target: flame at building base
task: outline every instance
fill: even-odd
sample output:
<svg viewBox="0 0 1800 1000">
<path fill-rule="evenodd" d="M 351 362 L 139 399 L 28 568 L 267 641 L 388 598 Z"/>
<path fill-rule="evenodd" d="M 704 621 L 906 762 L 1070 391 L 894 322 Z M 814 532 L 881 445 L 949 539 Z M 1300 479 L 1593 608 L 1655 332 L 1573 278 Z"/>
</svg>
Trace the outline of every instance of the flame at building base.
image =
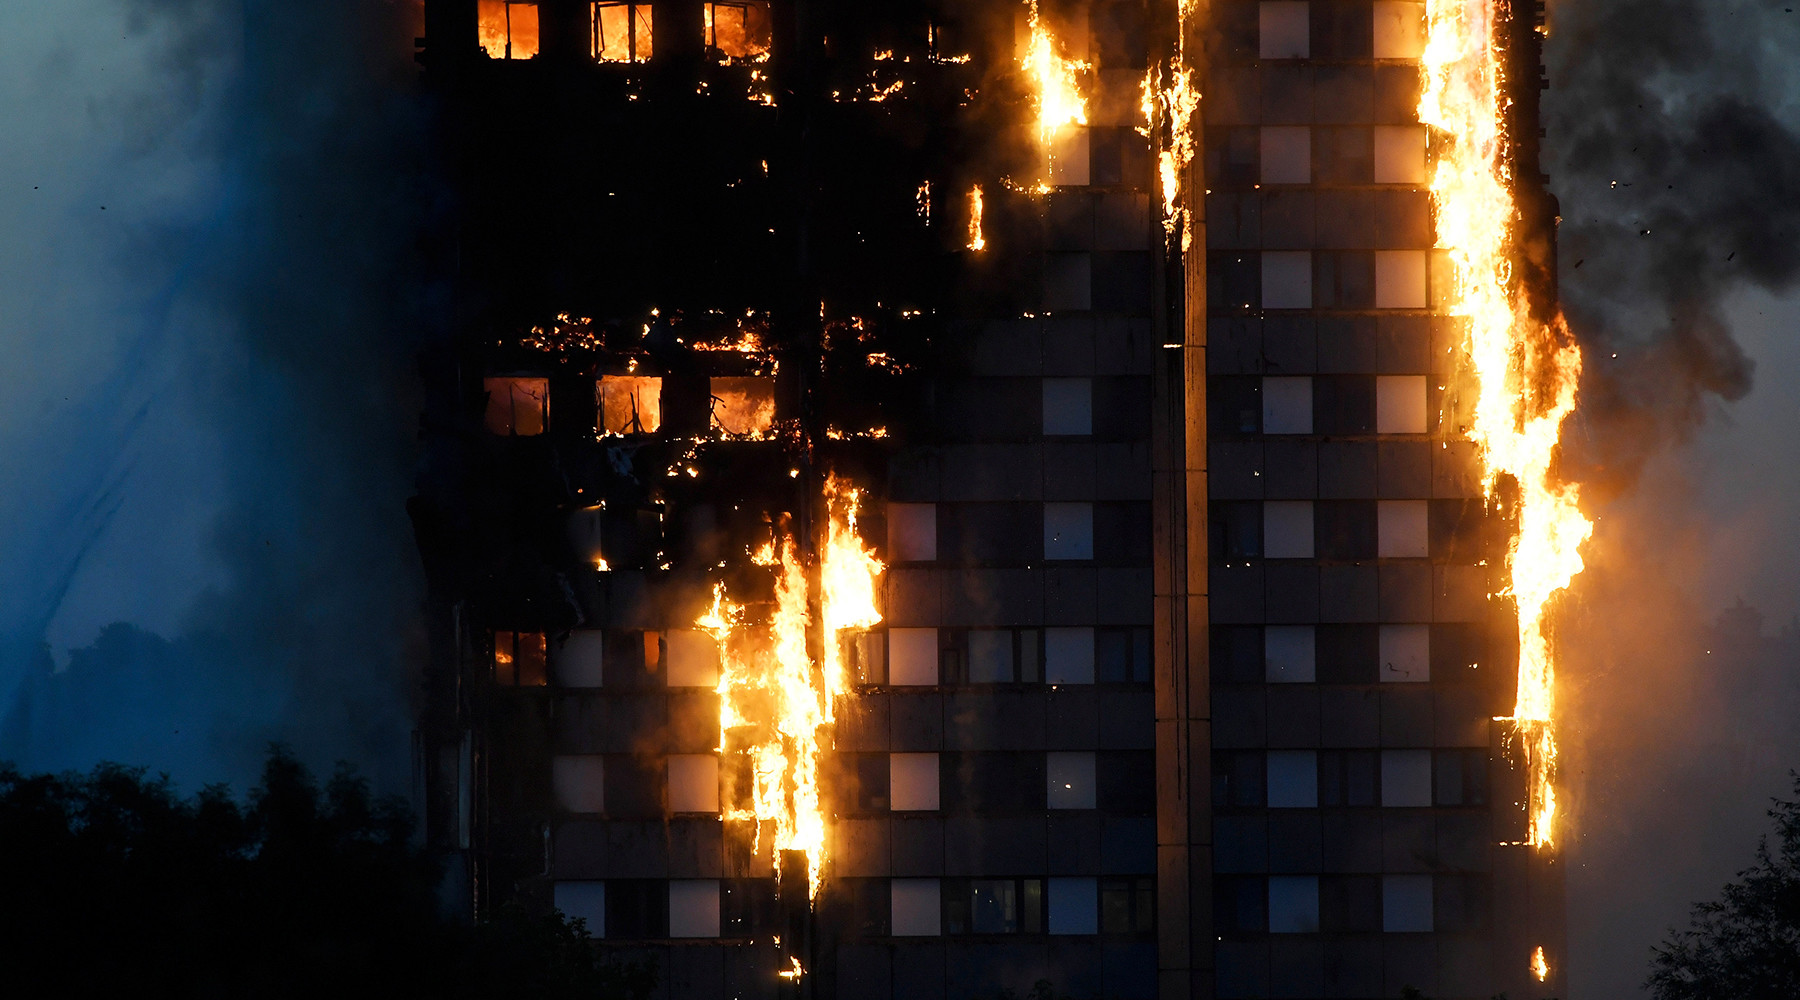
<svg viewBox="0 0 1800 1000">
<path fill-rule="evenodd" d="M 819 546 L 819 619 L 824 627 L 823 656 L 815 660 L 809 651 L 809 632 L 815 620 L 804 559 L 793 537 L 786 534 L 757 554 L 756 562 L 775 569 L 774 601 L 767 622 L 754 622 L 747 608 L 728 599 L 723 583 L 715 586 L 712 606 L 696 623 L 713 635 L 720 652 L 721 753 L 747 756 L 749 807 L 726 812 L 725 818 L 754 821 L 759 853 L 768 833 L 773 858 L 788 850 L 805 852 L 808 863 L 809 895 L 816 898 L 821 882 L 827 840 L 820 786 L 823 741 L 835 716 L 835 700 L 849 689 L 838 636 L 842 630 L 867 628 L 882 620 L 875 601 L 876 580 L 885 568 L 864 545 L 855 527 L 860 493 L 831 479 L 826 483 L 826 532 Z"/>
<path fill-rule="evenodd" d="M 1574 409 L 1582 356 L 1560 314 L 1548 322 L 1538 320 L 1512 269 L 1517 218 L 1503 117 L 1509 102 L 1503 91 L 1503 70 L 1494 42 L 1501 0 L 1428 0 L 1420 121 L 1434 128 L 1440 153 L 1431 182 L 1439 245 L 1454 265 L 1454 284 L 1447 312 L 1467 322 L 1467 351 L 1476 397 L 1469 435 L 1482 453 L 1484 486 L 1491 499 L 1503 482 L 1516 486 L 1516 532 L 1507 555 L 1508 582 L 1503 593 L 1516 604 L 1519 648 L 1518 689 L 1512 722 L 1528 765 L 1528 843 L 1545 847 L 1554 845 L 1556 744 L 1554 656 L 1547 623 L 1551 600 L 1583 569 L 1579 551 L 1593 527 L 1579 509 L 1577 487 L 1560 482 L 1552 472 L 1563 422 Z"/>
</svg>

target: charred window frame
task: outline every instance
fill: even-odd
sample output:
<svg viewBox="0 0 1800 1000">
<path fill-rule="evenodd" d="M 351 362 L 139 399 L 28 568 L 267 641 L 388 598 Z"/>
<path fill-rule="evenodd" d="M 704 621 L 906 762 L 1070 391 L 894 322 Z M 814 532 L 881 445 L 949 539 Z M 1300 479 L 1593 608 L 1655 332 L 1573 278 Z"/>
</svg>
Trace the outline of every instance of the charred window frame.
<svg viewBox="0 0 1800 1000">
<path fill-rule="evenodd" d="M 548 684 L 546 636 L 542 632 L 495 631 L 493 635 L 491 668 L 494 682 L 501 687 L 544 687 Z"/>
<path fill-rule="evenodd" d="M 524 375 L 489 376 L 482 380 L 485 394 L 484 420 L 487 431 L 498 436 L 538 436 L 548 431 L 550 407 L 549 378 Z"/>
<path fill-rule="evenodd" d="M 622 63 L 645 63 L 653 56 L 653 24 L 652 3 L 597 2 L 590 5 L 590 56 L 599 62 Z"/>
<path fill-rule="evenodd" d="M 606 881 L 606 935 L 607 939 L 654 940 L 666 938 L 668 934 L 668 881 L 660 879 L 611 879 Z"/>
<path fill-rule="evenodd" d="M 884 630 L 846 630 L 839 633 L 837 640 L 846 675 L 855 684 L 861 686 L 885 686 L 888 680 L 887 657 L 887 638 Z"/>
<path fill-rule="evenodd" d="M 1099 887 L 1100 907 L 1099 927 L 1102 934 L 1134 936 L 1152 934 L 1156 929 L 1154 879 L 1149 877 L 1114 878 L 1101 878 Z"/>
<path fill-rule="evenodd" d="M 1013 878 L 1008 879 L 946 879 L 942 881 L 943 934 L 953 936 L 1031 934 L 1043 933 L 1047 914 L 1043 879 Z"/>
<path fill-rule="evenodd" d="M 662 428 L 662 397 L 663 379 L 659 376 L 621 375 L 605 375 L 596 381 L 596 401 L 599 420 L 597 430 L 602 435 L 632 436 L 654 434 Z"/>
<path fill-rule="evenodd" d="M 510 60 L 530 59 L 538 55 L 540 48 L 539 0 L 478 0 L 479 41 L 482 49 L 493 59 Z"/>
<path fill-rule="evenodd" d="M 1438 806 L 1485 806 L 1488 801 L 1488 752 L 1484 750 L 1439 750 L 1434 752 L 1434 804 Z"/>
</svg>

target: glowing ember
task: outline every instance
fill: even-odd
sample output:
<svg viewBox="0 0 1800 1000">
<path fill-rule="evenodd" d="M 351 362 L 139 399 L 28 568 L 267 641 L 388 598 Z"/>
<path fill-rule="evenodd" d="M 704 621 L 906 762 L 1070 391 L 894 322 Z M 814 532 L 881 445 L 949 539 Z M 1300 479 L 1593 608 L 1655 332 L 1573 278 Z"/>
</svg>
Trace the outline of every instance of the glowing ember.
<svg viewBox="0 0 1800 1000">
<path fill-rule="evenodd" d="M 1517 605 L 1519 650 L 1517 702 L 1511 719 L 1521 740 L 1529 771 L 1529 843 L 1544 846 L 1553 844 L 1555 809 L 1554 663 L 1546 623 L 1549 601 L 1583 569 L 1579 549 L 1593 529 L 1579 508 L 1577 487 L 1555 481 L 1551 471 L 1563 421 L 1573 411 L 1582 357 L 1560 315 L 1548 325 L 1535 320 L 1511 273 L 1511 227 L 1516 215 L 1501 129 L 1500 63 L 1492 45 L 1497 0 L 1430 0 L 1420 121 L 1441 130 L 1445 141 L 1431 184 L 1440 247 L 1446 249 L 1456 269 L 1450 312 L 1468 322 L 1467 347 L 1475 379 L 1476 403 L 1469 434 L 1484 458 L 1484 487 L 1491 498 L 1502 476 L 1516 481 L 1518 530 L 1508 552 L 1509 592 Z"/>
<path fill-rule="evenodd" d="M 969 215 L 967 248 L 972 251 L 982 251 L 986 245 L 983 229 L 983 193 L 980 185 L 974 185 L 969 194 Z"/>
<path fill-rule="evenodd" d="M 1550 971 L 1543 947 L 1538 945 L 1533 955 L 1530 963 L 1532 973 L 1539 983 L 1546 981 Z"/>
<path fill-rule="evenodd" d="M 815 663 L 808 652 L 808 631 L 813 622 L 805 569 L 793 538 L 785 534 L 754 553 L 753 562 L 776 567 L 774 606 L 765 624 L 748 621 L 745 608 L 727 599 L 723 584 L 716 586 L 712 608 L 696 622 L 711 633 L 720 648 L 722 752 L 743 752 L 751 759 L 750 809 L 728 813 L 726 818 L 755 820 L 759 854 L 769 832 L 772 858 L 787 850 L 803 851 L 808 858 L 810 895 L 817 896 L 827 840 L 819 787 L 822 730 L 834 719 L 833 699 L 847 689 L 837 635 L 843 629 L 866 628 L 882 620 L 875 606 L 875 580 L 885 570 L 855 533 L 859 492 L 830 479 L 825 487 L 829 521 L 820 548 L 820 615 L 824 628 L 824 663 Z"/>
</svg>

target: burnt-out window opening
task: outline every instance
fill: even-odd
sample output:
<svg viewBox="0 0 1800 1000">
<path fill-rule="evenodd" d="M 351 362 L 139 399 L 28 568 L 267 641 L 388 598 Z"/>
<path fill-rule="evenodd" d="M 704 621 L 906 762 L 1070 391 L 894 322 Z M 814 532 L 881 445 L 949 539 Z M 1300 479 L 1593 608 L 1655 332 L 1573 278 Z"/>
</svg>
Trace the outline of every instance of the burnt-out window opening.
<svg viewBox="0 0 1800 1000">
<path fill-rule="evenodd" d="M 1317 682 L 1329 684 L 1375 684 L 1379 677 L 1379 630 L 1377 626 L 1364 624 L 1321 624 L 1315 629 L 1315 669 Z"/>
<path fill-rule="evenodd" d="M 888 880 L 883 878 L 846 878 L 840 883 L 842 887 L 841 896 L 847 904 L 849 927 L 856 936 L 867 939 L 888 936 L 890 932 L 891 898 Z"/>
<path fill-rule="evenodd" d="M 941 811 L 949 814 L 1041 812 L 1046 807 L 1046 756 L 1041 753 L 972 752 L 940 753 L 939 803 Z"/>
<path fill-rule="evenodd" d="M 1320 929 L 1329 933 L 1372 933 L 1382 931 L 1381 890 L 1381 878 L 1375 875 L 1325 875 L 1320 877 Z"/>
<path fill-rule="evenodd" d="M 1042 632 L 1037 629 L 980 629 L 952 630 L 939 630 L 940 643 L 939 656 L 941 683 L 948 685 L 981 684 L 1035 683 L 1043 677 Z"/>
<path fill-rule="evenodd" d="M 1155 928 L 1155 904 L 1153 879 L 1146 877 L 1106 878 L 1100 881 L 1100 931 L 1104 934 L 1133 935 L 1153 932 Z"/>
<path fill-rule="evenodd" d="M 1097 680 L 1101 683 L 1148 683 L 1151 678 L 1151 642 L 1150 629 L 1142 627 L 1129 628 L 1120 627 L 1096 629 Z"/>
<path fill-rule="evenodd" d="M 943 882 L 943 930 L 946 935 L 971 935 L 1041 933 L 1044 927 L 1046 898 L 1042 879 L 950 879 Z"/>
<path fill-rule="evenodd" d="M 721 934 L 727 937 L 749 937 L 767 928 L 776 926 L 773 916 L 775 909 L 774 885 L 769 879 L 725 879 L 720 882 L 721 904 Z"/>
<path fill-rule="evenodd" d="M 1217 876 L 1214 881 L 1214 930 L 1221 934 L 1254 934 L 1266 932 L 1268 925 L 1268 882 L 1264 876 Z"/>
<path fill-rule="evenodd" d="M 759 60 L 768 56 L 772 41 L 772 22 L 770 4 L 765 0 L 747 0 L 747 2 L 707 3 L 704 8 L 704 21 L 706 44 L 720 55 L 732 59 Z"/>
<path fill-rule="evenodd" d="M 590 55 L 600 62 L 646 62 L 652 57 L 653 26 L 652 5 L 648 3 L 627 3 L 604 2 L 592 4 L 590 24 Z"/>
<path fill-rule="evenodd" d="M 886 813 L 889 809 L 890 795 L 890 773 L 888 755 L 883 753 L 840 754 L 840 780 L 847 786 L 842 791 L 849 812 L 860 814 Z"/>
<path fill-rule="evenodd" d="M 1254 751 L 1218 751 L 1213 754 L 1213 801 L 1217 808 L 1262 808 L 1266 800 L 1266 758 L 1263 753 Z"/>
<path fill-rule="evenodd" d="M 667 936 L 668 922 L 668 894 L 666 881 L 657 879 L 613 879 L 606 882 L 606 937 L 621 939 L 659 939 Z"/>
<path fill-rule="evenodd" d="M 1484 806 L 1488 799 L 1488 758 L 1486 750 L 1439 750 L 1434 752 L 1434 804 L 1441 806 Z"/>
<path fill-rule="evenodd" d="M 1318 801 L 1320 807 L 1372 807 L 1380 804 L 1380 753 L 1372 750 L 1322 750 L 1317 753 Z"/>
<path fill-rule="evenodd" d="M 747 376 L 743 377 L 714 377 L 710 379 L 710 409 L 712 426 L 727 435 L 758 437 L 767 434 L 772 427 L 775 415 L 775 378 L 766 376 Z"/>
<path fill-rule="evenodd" d="M 539 4 L 534 0 L 519 2 L 515 0 L 480 0 L 478 5 L 479 37 L 481 46 L 491 58 L 517 60 L 534 58 L 539 52 Z"/>
<path fill-rule="evenodd" d="M 630 435 L 655 433 L 662 426 L 662 378 L 657 376 L 605 376 L 597 381 L 597 406 L 600 416 L 600 434 Z"/>
<path fill-rule="evenodd" d="M 533 436 L 543 434 L 547 427 L 549 410 L 549 379 L 540 377 L 503 376 L 483 378 L 483 386 L 486 393 L 485 424 L 488 432 L 501 436 Z"/>
<path fill-rule="evenodd" d="M 1215 683 L 1246 684 L 1262 682 L 1265 678 L 1264 630 L 1258 626 L 1227 626 L 1213 625 L 1210 630 L 1209 642 L 1212 678 Z"/>
<path fill-rule="evenodd" d="M 494 678 L 498 685 L 510 687 L 534 687 L 547 685 L 546 652 L 547 647 L 545 634 L 540 632 L 522 633 L 497 630 L 494 634 L 493 657 Z"/>
</svg>

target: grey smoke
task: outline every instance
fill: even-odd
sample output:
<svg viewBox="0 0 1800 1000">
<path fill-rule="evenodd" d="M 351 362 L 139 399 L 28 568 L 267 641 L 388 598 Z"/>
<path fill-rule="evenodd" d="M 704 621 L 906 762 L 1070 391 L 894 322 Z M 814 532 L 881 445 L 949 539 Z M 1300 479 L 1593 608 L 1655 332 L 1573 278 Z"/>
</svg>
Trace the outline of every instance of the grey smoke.
<svg viewBox="0 0 1800 1000">
<path fill-rule="evenodd" d="M 0 105 L 12 119 L 0 167 L 0 325 L 15 386 L 0 408 L 0 757 L 34 769 L 84 767 L 105 758 L 167 771 L 187 785 L 226 779 L 246 788 L 267 741 L 284 740 L 314 764 L 346 757 L 370 772 L 385 791 L 403 792 L 421 586 L 406 516 L 416 420 L 414 351 L 425 312 L 415 257 L 427 187 L 423 119 L 410 57 L 417 3 L 344 0 L 19 0 L 0 9 Z"/>
<path fill-rule="evenodd" d="M 1781 4 L 1696 0 L 1554 0 L 1546 56 L 1552 88 L 1545 94 L 1546 167 L 1561 203 L 1560 274 L 1563 300 L 1587 360 L 1580 411 L 1567 430 L 1567 474 L 1580 481 L 1597 532 L 1559 634 L 1568 816 L 1569 996 L 1640 997 L 1652 944 L 1750 859 L 1768 797 L 1786 791 L 1785 769 L 1800 766 L 1800 728 L 1795 727 L 1795 628 L 1780 625 L 1800 607 L 1794 380 L 1800 373 L 1800 301 L 1800 134 L 1793 52 L 1800 51 L 1800 17 Z"/>
</svg>

